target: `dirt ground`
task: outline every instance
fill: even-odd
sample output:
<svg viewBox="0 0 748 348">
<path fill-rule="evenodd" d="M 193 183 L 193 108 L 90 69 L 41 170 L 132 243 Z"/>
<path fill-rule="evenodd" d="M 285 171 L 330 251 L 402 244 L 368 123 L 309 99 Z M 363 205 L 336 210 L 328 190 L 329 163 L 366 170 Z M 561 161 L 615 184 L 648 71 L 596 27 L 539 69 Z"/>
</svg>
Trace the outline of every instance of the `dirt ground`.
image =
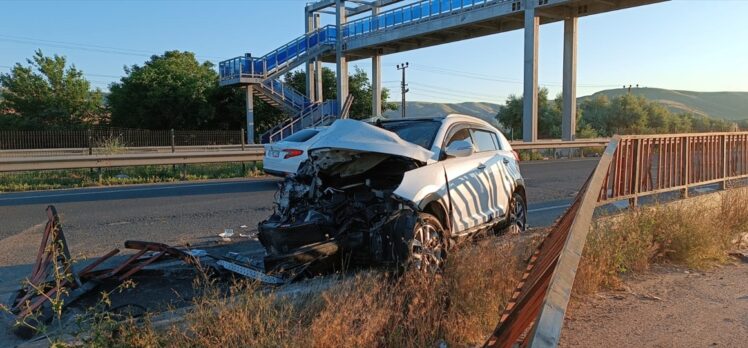
<svg viewBox="0 0 748 348">
<path fill-rule="evenodd" d="M 571 300 L 559 347 L 748 347 L 748 263 L 737 263 L 702 272 L 667 266 L 657 266 L 649 272 L 626 279 L 623 285 L 618 289 Z"/>
</svg>

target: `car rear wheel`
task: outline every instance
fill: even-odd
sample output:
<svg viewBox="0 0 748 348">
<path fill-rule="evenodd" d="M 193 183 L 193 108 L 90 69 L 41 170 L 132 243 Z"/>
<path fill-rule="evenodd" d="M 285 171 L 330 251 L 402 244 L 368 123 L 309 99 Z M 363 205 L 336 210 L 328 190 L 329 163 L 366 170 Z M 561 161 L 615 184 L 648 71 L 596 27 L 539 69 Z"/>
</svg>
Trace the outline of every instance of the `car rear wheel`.
<svg viewBox="0 0 748 348">
<path fill-rule="evenodd" d="M 522 233 L 526 231 L 527 227 L 527 206 L 525 201 L 522 195 L 516 192 L 515 192 L 510 203 L 509 212 L 509 221 L 508 232 L 513 233 Z"/>
<path fill-rule="evenodd" d="M 412 241 L 410 242 L 409 255 L 410 260 L 409 265 L 414 269 L 426 273 L 436 273 L 442 271 L 447 257 L 445 235 L 441 222 L 433 215 L 426 213 L 419 213 L 419 219 L 414 228 Z"/>
</svg>

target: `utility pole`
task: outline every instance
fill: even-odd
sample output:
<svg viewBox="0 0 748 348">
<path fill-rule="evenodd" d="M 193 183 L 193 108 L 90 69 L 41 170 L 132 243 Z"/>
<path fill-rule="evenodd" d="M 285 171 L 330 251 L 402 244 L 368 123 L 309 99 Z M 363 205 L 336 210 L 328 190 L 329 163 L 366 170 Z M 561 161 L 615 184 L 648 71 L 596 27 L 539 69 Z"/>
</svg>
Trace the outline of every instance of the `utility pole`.
<svg viewBox="0 0 748 348">
<path fill-rule="evenodd" d="M 406 112 L 406 94 L 409 90 L 405 81 L 405 69 L 409 67 L 409 63 L 405 62 L 404 64 L 399 64 L 397 65 L 397 69 L 402 71 L 401 88 L 401 98 L 402 96 L 401 105 L 401 110 L 402 118 L 405 118 Z"/>
</svg>

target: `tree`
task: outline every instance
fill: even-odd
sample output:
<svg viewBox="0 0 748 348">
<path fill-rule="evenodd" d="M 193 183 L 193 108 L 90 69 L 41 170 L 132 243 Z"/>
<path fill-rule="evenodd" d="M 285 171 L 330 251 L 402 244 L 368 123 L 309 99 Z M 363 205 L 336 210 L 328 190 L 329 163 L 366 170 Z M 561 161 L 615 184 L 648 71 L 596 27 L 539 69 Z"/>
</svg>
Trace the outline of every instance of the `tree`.
<svg viewBox="0 0 748 348">
<path fill-rule="evenodd" d="M 0 123 L 3 127 L 27 129 L 74 128 L 100 123 L 105 120 L 107 114 L 103 104 L 103 95 L 99 89 L 91 90 L 90 83 L 83 77 L 83 73 L 73 65 L 67 66 L 66 57 L 56 55 L 49 57 L 44 55 L 41 50 L 37 50 L 32 58 L 27 60 L 28 66 L 24 66 L 18 63 L 12 68 L 10 73 L 0 74 L 0 87 L 2 91 L 2 99 L 0 99 Z"/>
<path fill-rule="evenodd" d="M 563 100 L 561 96 L 557 96 L 554 100 L 549 101 L 548 96 L 549 91 L 545 88 L 541 88 L 538 93 L 538 138 L 561 138 L 561 124 Z M 518 97 L 515 95 L 510 95 L 507 100 L 505 105 L 501 107 L 496 117 L 500 124 L 509 131 L 511 137 L 515 139 L 520 139 L 523 137 L 522 120 L 524 109 L 523 97 Z M 580 120 L 581 110 L 577 110 L 577 120 Z"/>
<path fill-rule="evenodd" d="M 353 104 L 350 111 L 350 117 L 356 119 L 362 119 L 372 117 L 372 87 L 368 76 L 364 70 L 358 67 L 355 67 L 354 73 L 349 76 L 349 92 L 354 98 Z M 335 72 L 324 66 L 322 71 L 323 93 L 324 100 L 337 98 L 337 85 Z M 302 69 L 288 73 L 284 78 L 285 82 L 297 90 L 303 93 L 306 88 L 306 73 Z M 386 88 L 382 88 L 381 96 L 382 104 L 382 112 L 389 110 L 397 110 L 397 104 L 387 102 L 389 95 L 389 90 Z"/>
<path fill-rule="evenodd" d="M 214 123 L 216 115 L 215 108 L 210 99 L 218 85 L 218 77 L 211 62 L 199 63 L 192 52 L 168 51 L 161 55 L 154 55 L 142 66 L 135 65 L 125 68 L 126 77 L 121 78 L 120 82 L 111 84 L 108 100 L 112 111 L 112 124 L 116 126 L 153 129 L 200 129 Z"/>
</svg>

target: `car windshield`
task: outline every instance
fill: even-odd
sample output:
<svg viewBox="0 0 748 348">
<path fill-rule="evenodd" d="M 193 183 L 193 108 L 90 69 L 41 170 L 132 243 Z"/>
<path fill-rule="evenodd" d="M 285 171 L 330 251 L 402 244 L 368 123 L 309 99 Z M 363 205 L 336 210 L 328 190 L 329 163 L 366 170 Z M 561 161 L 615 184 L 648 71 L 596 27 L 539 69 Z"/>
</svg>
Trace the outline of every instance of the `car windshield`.
<svg viewBox="0 0 748 348">
<path fill-rule="evenodd" d="M 389 121 L 381 123 L 381 127 L 397 134 L 400 138 L 404 140 L 420 146 L 428 150 L 430 150 L 437 132 L 441 125 L 441 122 L 430 120 L 405 120 L 401 121 Z"/>
<path fill-rule="evenodd" d="M 283 139 L 284 141 L 291 142 L 304 142 L 310 139 L 316 135 L 319 131 L 320 130 L 312 129 L 306 129 L 299 131 L 290 136 Z"/>
</svg>

